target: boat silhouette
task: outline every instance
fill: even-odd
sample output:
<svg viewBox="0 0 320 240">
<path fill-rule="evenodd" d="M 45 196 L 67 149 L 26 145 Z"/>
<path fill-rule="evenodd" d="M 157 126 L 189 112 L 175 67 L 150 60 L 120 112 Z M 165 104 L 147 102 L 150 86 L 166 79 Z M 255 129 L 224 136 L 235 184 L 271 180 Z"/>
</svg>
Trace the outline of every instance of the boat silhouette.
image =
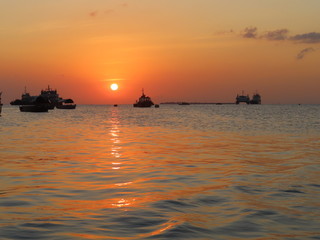
<svg viewBox="0 0 320 240">
<path fill-rule="evenodd" d="M 135 101 L 137 102 L 132 105 L 135 107 L 150 107 L 154 105 L 154 104 L 149 96 L 147 96 L 144 94 L 144 90 L 142 88 L 142 94 L 139 99 L 140 100 Z"/>
</svg>

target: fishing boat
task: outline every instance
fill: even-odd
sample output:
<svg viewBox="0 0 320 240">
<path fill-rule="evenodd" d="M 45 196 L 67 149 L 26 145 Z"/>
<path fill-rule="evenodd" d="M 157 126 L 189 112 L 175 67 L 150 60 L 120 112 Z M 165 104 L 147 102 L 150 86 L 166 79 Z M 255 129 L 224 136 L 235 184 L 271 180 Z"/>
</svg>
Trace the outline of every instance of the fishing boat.
<svg viewBox="0 0 320 240">
<path fill-rule="evenodd" d="M 20 111 L 23 112 L 48 112 L 48 106 L 44 105 L 22 105 L 20 106 L 19 107 Z"/>
<path fill-rule="evenodd" d="M 55 106 L 56 108 L 58 104 L 59 106 L 59 101 L 62 100 L 59 96 L 59 95 L 57 91 L 58 90 L 54 90 L 48 85 L 47 89 L 41 90 L 40 96 L 48 100 L 49 102 L 49 109 L 54 109 Z"/>
<path fill-rule="evenodd" d="M 250 101 L 250 104 L 261 104 L 261 95 L 259 93 L 255 93 Z"/>
<path fill-rule="evenodd" d="M 40 96 L 35 96 L 37 97 L 33 97 L 33 98 L 29 104 L 24 105 L 20 105 L 19 108 L 21 112 L 48 112 L 49 107 L 49 103 L 48 100 Z"/>
<path fill-rule="evenodd" d="M 236 104 L 238 104 L 242 102 L 248 104 L 250 103 L 250 100 L 249 95 L 244 95 L 244 94 L 243 90 L 241 95 L 237 94 L 236 100 Z"/>
<path fill-rule="evenodd" d="M 33 103 L 38 96 L 44 99 L 47 101 L 46 105 L 49 110 L 51 110 L 55 108 L 56 107 L 62 109 L 72 109 L 76 108 L 76 105 L 72 103 L 71 105 L 68 101 L 70 100 L 73 101 L 70 99 L 64 99 L 60 97 L 57 91 L 58 90 L 53 90 L 48 84 L 48 87 L 40 92 L 41 93 L 37 96 L 31 96 L 27 91 L 25 87 L 25 92 L 21 95 L 21 99 L 17 99 L 13 101 L 10 102 L 11 105 L 21 105 L 19 106 L 26 105 L 34 105 Z"/>
<path fill-rule="evenodd" d="M 142 88 L 142 94 L 140 98 L 138 99 L 140 100 L 135 101 L 137 102 L 132 105 L 135 107 L 150 107 L 154 105 L 154 104 L 149 96 L 147 96 L 144 94 L 144 90 Z"/>
<path fill-rule="evenodd" d="M 2 92 L 0 92 L 0 114 L 1 116 L 2 109 L 3 103 L 2 105 L 1 98 Z"/>
<path fill-rule="evenodd" d="M 23 94 L 22 92 L 21 99 L 15 99 L 15 100 L 10 102 L 11 105 L 26 105 L 30 104 L 33 100 L 34 96 L 32 96 L 27 92 L 26 88 L 26 86 Z"/>
<path fill-rule="evenodd" d="M 76 108 L 76 104 L 73 103 L 75 102 L 71 99 L 62 99 L 64 100 L 60 100 L 58 104 L 56 106 L 57 109 L 74 109 Z"/>
</svg>

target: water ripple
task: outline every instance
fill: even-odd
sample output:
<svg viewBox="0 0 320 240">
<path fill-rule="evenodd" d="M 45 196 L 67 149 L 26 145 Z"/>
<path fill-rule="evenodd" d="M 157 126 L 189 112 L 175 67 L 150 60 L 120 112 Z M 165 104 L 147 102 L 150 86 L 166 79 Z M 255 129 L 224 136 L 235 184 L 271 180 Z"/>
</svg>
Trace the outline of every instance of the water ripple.
<svg viewBox="0 0 320 240">
<path fill-rule="evenodd" d="M 219 239 L 319 239 L 319 198 L 320 194 L 319 175 L 319 106 L 264 105 L 258 106 L 219 106 L 211 105 L 182 107 L 165 105 L 158 109 L 135 109 L 130 106 L 80 106 L 74 111 L 51 111 L 46 114 L 24 114 L 11 107 L 4 107 L 0 125 L 1 177 L 0 202 L 0 239 Z"/>
</svg>

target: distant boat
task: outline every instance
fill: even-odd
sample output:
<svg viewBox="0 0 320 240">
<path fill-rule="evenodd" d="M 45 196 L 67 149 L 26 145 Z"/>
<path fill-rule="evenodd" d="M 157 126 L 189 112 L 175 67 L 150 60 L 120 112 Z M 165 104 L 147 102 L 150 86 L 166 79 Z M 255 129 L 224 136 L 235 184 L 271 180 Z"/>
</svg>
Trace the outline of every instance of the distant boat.
<svg viewBox="0 0 320 240">
<path fill-rule="evenodd" d="M 48 100 L 49 102 L 49 109 L 54 109 L 54 107 L 58 107 L 57 106 L 62 99 L 63 98 L 60 98 L 58 93 L 57 90 L 54 90 L 48 85 L 47 89 L 41 90 L 40 96 Z"/>
<path fill-rule="evenodd" d="M 238 104 L 242 102 L 249 104 L 250 102 L 250 100 L 249 95 L 244 95 L 244 93 L 242 90 L 242 95 L 240 95 L 238 94 L 236 98 L 236 104 Z"/>
<path fill-rule="evenodd" d="M 11 105 L 27 105 L 31 104 L 31 103 L 34 99 L 37 96 L 31 96 L 27 91 L 25 86 L 25 90 L 24 92 L 21 96 L 21 99 L 15 99 L 15 100 L 10 102 Z"/>
<path fill-rule="evenodd" d="M 252 98 L 252 100 L 250 100 L 250 104 L 261 104 L 261 95 L 259 93 L 255 93 Z"/>
<path fill-rule="evenodd" d="M 48 106 L 44 105 L 22 105 L 20 106 L 19 107 L 20 111 L 23 112 L 48 112 Z"/>
<path fill-rule="evenodd" d="M 142 94 L 140 98 L 138 99 L 140 100 L 135 101 L 137 102 L 132 105 L 135 107 L 150 107 L 154 105 L 154 104 L 151 99 L 151 98 L 147 96 L 144 94 L 144 90 L 142 88 Z"/>
<path fill-rule="evenodd" d="M 2 92 L 0 92 L 0 114 L 1 116 L 2 109 L 3 103 L 2 105 L 1 98 Z"/>
<path fill-rule="evenodd" d="M 190 103 L 186 102 L 182 102 L 178 103 L 178 105 L 190 105 Z"/>
<path fill-rule="evenodd" d="M 63 99 L 65 100 L 60 100 L 58 104 L 56 106 L 57 109 L 74 109 L 76 108 L 76 104 L 73 103 L 75 102 L 71 99 Z"/>
<path fill-rule="evenodd" d="M 27 105 L 20 105 L 19 108 L 21 112 L 48 112 L 49 107 L 49 103 L 48 100 L 40 96 L 36 97 L 34 97 L 32 101 Z"/>
<path fill-rule="evenodd" d="M 40 96 L 48 101 L 47 105 L 49 110 L 54 109 L 57 105 L 61 105 L 61 101 L 65 101 L 67 99 L 62 99 L 59 95 L 57 91 L 58 90 L 53 90 L 48 84 L 48 87 L 40 92 Z M 13 101 L 10 102 L 11 105 L 33 105 L 31 104 L 35 101 L 33 100 L 39 96 L 32 96 L 25 90 L 25 92 L 21 95 L 21 99 L 17 99 Z M 64 109 L 73 109 L 76 107 L 67 107 Z"/>
</svg>

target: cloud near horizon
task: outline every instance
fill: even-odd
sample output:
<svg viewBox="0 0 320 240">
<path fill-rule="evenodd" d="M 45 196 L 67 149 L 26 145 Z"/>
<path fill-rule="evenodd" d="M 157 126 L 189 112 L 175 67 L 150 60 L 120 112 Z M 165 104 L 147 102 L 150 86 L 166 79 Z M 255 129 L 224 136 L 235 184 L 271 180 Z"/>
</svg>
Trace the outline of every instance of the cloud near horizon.
<svg viewBox="0 0 320 240">
<path fill-rule="evenodd" d="M 104 11 L 98 11 L 98 10 L 90 12 L 89 15 L 89 16 L 93 18 L 98 16 L 99 15 L 108 15 L 114 13 L 114 10 L 112 9 L 108 9 Z"/>
<path fill-rule="evenodd" d="M 320 33 L 314 32 L 309 32 L 311 33 L 299 34 L 298 34 L 289 38 L 289 40 L 295 41 L 301 43 L 320 43 Z"/>
<path fill-rule="evenodd" d="M 262 36 L 263 39 L 265 39 L 273 41 L 278 41 L 285 40 L 287 39 L 287 35 L 289 31 L 286 29 L 277 29 L 279 30 L 269 31 L 267 32 L 263 35 Z"/>
<path fill-rule="evenodd" d="M 242 34 L 243 37 L 246 38 L 256 38 L 257 36 L 257 28 L 255 27 L 248 27 L 246 28 L 245 28 Z"/>
<path fill-rule="evenodd" d="M 305 56 L 307 54 L 311 52 L 313 52 L 316 50 L 313 48 L 306 48 L 302 50 L 297 54 L 296 59 L 299 60 L 303 59 Z"/>
<path fill-rule="evenodd" d="M 89 13 L 89 16 L 92 17 L 96 17 L 98 15 L 98 11 L 93 11 Z"/>
<path fill-rule="evenodd" d="M 291 36 L 287 36 L 290 30 L 286 29 L 278 29 L 273 31 L 269 31 L 264 34 L 260 35 L 259 36 L 257 27 L 248 27 L 243 30 L 243 31 L 241 35 L 243 38 L 249 38 L 256 39 L 260 38 L 261 39 L 265 39 L 271 41 L 279 41 L 288 40 L 294 42 L 301 43 L 305 43 L 309 44 L 313 43 L 320 43 L 320 33 L 316 32 L 305 33 L 303 34 L 299 34 Z"/>
</svg>

